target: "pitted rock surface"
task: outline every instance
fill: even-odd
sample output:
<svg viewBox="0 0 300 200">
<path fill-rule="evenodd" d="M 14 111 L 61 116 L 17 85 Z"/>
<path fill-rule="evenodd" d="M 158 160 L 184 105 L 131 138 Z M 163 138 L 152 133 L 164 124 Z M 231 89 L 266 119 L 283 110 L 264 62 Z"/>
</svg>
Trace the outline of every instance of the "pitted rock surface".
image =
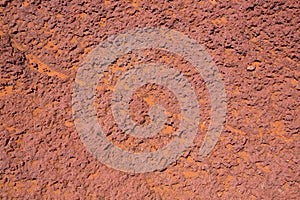
<svg viewBox="0 0 300 200">
<path fill-rule="evenodd" d="M 101 1 L 18 1 L 4 0 L 0 2 L 0 193 L 1 199 L 265 199 L 297 199 L 299 195 L 299 146 L 300 114 L 299 13 L 300 2 L 279 0 L 265 1 L 218 1 L 214 0 L 188 1 Z M 210 100 L 202 77 L 182 58 L 160 50 L 146 50 L 123 55 L 110 65 L 109 69 L 99 81 L 97 89 L 95 104 L 99 124 L 103 126 L 107 138 L 114 144 L 129 151 L 153 151 L 165 145 L 171 140 L 179 126 L 179 104 L 173 93 L 165 88 L 155 85 L 147 85 L 135 91 L 129 106 L 132 119 L 138 123 L 146 125 L 149 121 L 149 108 L 154 104 L 160 104 L 165 107 L 167 115 L 166 125 L 156 137 L 143 139 L 121 134 L 117 127 L 110 109 L 110 101 L 112 92 L 118 77 L 135 65 L 150 62 L 160 63 L 177 69 L 188 77 L 189 82 L 195 89 L 201 111 L 199 130 L 192 146 L 179 159 L 164 170 L 141 174 L 127 173 L 115 170 L 101 163 L 90 154 L 82 143 L 75 127 L 72 112 L 72 94 L 76 73 L 86 57 L 98 44 L 111 36 L 138 27 L 164 27 L 181 32 L 201 44 L 211 56 L 220 72 L 224 82 L 227 98 L 227 116 L 223 131 L 217 144 L 209 156 L 199 160 L 198 153 L 209 125 Z"/>
</svg>

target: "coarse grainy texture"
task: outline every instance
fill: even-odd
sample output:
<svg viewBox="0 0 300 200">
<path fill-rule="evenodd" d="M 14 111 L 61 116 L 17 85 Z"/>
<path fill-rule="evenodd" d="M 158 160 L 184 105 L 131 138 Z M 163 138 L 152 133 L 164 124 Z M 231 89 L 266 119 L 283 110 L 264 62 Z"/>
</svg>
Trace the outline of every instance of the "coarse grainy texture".
<svg viewBox="0 0 300 200">
<path fill-rule="evenodd" d="M 1 0 L 0 8 L 0 199 L 223 199 L 299 199 L 299 170 L 300 90 L 299 35 L 300 21 L 299 17 L 300 9 L 299 1 L 294 0 L 250 1 L 243 0 L 221 1 L 212 0 L 192 1 L 89 1 L 39 1 Z M 204 46 L 215 62 L 221 74 L 225 86 L 227 98 L 227 117 L 221 137 L 209 157 L 199 160 L 197 156 L 209 124 L 210 103 L 203 79 L 183 58 L 158 49 L 132 52 L 121 57 L 109 66 L 110 70 L 99 80 L 95 104 L 98 120 L 108 139 L 118 146 L 129 151 L 154 151 L 168 143 L 173 138 L 172 134 L 179 126 L 179 109 L 178 102 L 171 91 L 159 85 L 146 85 L 136 90 L 129 105 L 132 119 L 141 124 L 147 124 L 149 107 L 155 103 L 163 105 L 167 112 L 168 119 L 165 128 L 155 137 L 148 139 L 139 139 L 121 133 L 115 122 L 110 109 L 110 99 L 118 76 L 137 64 L 153 62 L 163 64 L 177 69 L 187 76 L 196 93 L 201 111 L 200 126 L 192 147 L 166 169 L 150 173 L 132 174 L 115 170 L 103 164 L 89 154 L 81 141 L 75 127 L 72 114 L 72 93 L 76 73 L 87 55 L 100 43 L 112 35 L 133 29 L 137 27 L 164 27 L 181 32 Z"/>
</svg>

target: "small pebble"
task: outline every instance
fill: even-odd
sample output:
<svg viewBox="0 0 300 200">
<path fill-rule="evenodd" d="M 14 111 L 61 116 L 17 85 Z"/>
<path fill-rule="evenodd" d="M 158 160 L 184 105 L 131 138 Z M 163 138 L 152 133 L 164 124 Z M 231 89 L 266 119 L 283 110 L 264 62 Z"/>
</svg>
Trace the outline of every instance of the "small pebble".
<svg viewBox="0 0 300 200">
<path fill-rule="evenodd" d="M 255 66 L 251 65 L 247 67 L 247 71 L 253 71 L 257 68 Z"/>
</svg>

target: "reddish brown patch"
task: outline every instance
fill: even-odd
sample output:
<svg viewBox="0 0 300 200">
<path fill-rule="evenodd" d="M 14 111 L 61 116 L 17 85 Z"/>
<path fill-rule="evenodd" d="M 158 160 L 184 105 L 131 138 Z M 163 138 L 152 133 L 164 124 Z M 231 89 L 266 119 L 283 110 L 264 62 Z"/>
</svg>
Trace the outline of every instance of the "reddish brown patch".
<svg viewBox="0 0 300 200">
<path fill-rule="evenodd" d="M 297 199 L 299 195 L 298 160 L 300 113 L 299 94 L 300 90 L 299 49 L 299 6 L 297 1 L 217 1 L 213 0 L 201 1 L 177 1 L 151 3 L 144 1 L 121 2 L 117 1 L 63 1 L 9 1 L 5 0 L 0 2 L 0 158 L 0 199 L 8 199 L 190 199 Z M 175 163 L 162 172 L 132 175 L 114 170 L 102 164 L 88 153 L 81 142 L 73 124 L 71 99 L 74 77 L 86 55 L 102 41 L 111 35 L 137 27 L 168 27 L 188 35 L 206 48 L 213 58 L 223 78 L 227 93 L 228 114 L 225 129 L 211 155 L 201 161 L 197 160 L 197 154 L 209 123 L 209 100 L 202 79 L 191 68 L 189 64 L 177 56 L 154 50 L 139 52 L 144 55 L 144 59 L 138 60 L 135 52 L 119 60 L 111 66 L 112 72 L 99 82 L 98 100 L 102 99 L 104 108 L 109 108 L 108 96 L 104 96 L 103 89 L 113 92 L 115 73 L 124 71 L 139 62 L 153 61 L 174 67 L 183 73 L 191 75 L 189 79 L 196 91 L 202 113 L 198 135 L 194 142 L 194 146 Z M 132 117 L 141 123 L 146 117 L 141 114 L 151 104 L 159 101 L 152 97 L 162 92 L 160 87 L 153 87 L 154 92 L 147 96 L 149 89 L 143 88 L 134 95 L 136 108 L 132 107 Z M 158 148 L 168 142 L 168 138 L 176 128 L 179 117 L 177 112 L 178 106 L 175 101 L 170 101 L 168 113 L 175 124 L 167 126 L 155 140 L 148 141 L 147 148 Z M 143 145 L 133 138 L 124 140 L 112 125 L 108 130 L 108 138 L 125 149 L 134 150 L 133 146 L 142 149 Z M 104 112 L 98 107 L 98 115 Z M 114 77 L 110 83 L 108 77 Z"/>
</svg>

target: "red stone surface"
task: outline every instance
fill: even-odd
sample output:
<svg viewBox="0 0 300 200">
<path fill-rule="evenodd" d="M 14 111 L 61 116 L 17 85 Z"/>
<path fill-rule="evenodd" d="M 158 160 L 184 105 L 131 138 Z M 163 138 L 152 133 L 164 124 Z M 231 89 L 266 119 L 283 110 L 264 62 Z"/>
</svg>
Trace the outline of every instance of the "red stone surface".
<svg viewBox="0 0 300 200">
<path fill-rule="evenodd" d="M 117 2 L 103 1 L 30 1 L 30 2 L 2 0 L 0 4 L 0 161 L 0 199 L 7 199 L 265 199 L 295 199 L 300 196 L 299 187 L 300 74 L 299 53 L 299 21 L 300 6 L 298 1 L 250 1 L 159 1 L 155 2 L 143 1 L 121 1 Z M 223 78 L 227 94 L 228 113 L 226 123 L 219 141 L 210 156 L 201 161 L 197 160 L 197 154 L 209 122 L 209 101 L 202 78 L 194 75 L 191 81 L 197 84 L 197 92 L 203 112 L 198 137 L 194 140 L 195 145 L 176 162 L 163 171 L 141 174 L 130 174 L 107 167 L 91 156 L 83 145 L 73 123 L 71 98 L 75 75 L 86 55 L 99 43 L 112 35 L 135 27 L 165 27 L 182 32 L 205 47 L 213 58 Z M 98 111 L 99 122 L 107 125 L 107 137 L 120 147 L 131 151 L 154 150 L 165 144 L 178 124 L 176 116 L 178 105 L 170 92 L 160 98 L 156 98 L 165 89 L 154 86 L 141 88 L 134 96 L 131 105 L 133 119 L 140 123 L 148 122 L 144 114 L 152 103 L 170 99 L 166 106 L 169 110 L 171 125 L 156 137 L 142 142 L 129 137 L 123 138 L 112 127 L 112 115 L 101 115 L 109 104 L 108 99 L 114 84 L 108 81 L 115 74 L 108 74 L 99 83 L 98 97 L 95 105 Z M 134 63 L 145 62 L 150 59 L 185 70 L 190 66 L 178 58 L 160 51 L 143 51 L 126 55 L 110 66 L 112 70 L 118 66 L 125 70 Z"/>
</svg>

